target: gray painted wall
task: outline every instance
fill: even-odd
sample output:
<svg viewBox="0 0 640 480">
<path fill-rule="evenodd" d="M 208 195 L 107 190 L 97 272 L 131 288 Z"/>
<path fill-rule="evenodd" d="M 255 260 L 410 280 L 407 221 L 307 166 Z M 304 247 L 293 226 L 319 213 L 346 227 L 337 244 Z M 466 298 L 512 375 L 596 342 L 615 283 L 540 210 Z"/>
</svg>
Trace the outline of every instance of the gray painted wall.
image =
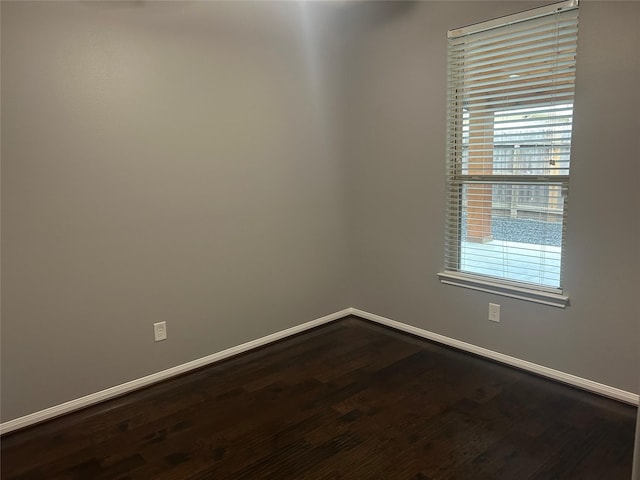
<svg viewBox="0 0 640 480">
<path fill-rule="evenodd" d="M 340 57 L 333 34 L 320 6 L 224 2 L 167 3 L 163 2 L 43 2 L 2 3 L 2 422 L 219 351 L 348 307 L 346 261 L 344 173 L 332 132 L 334 82 L 329 65 Z M 167 320 L 169 340 L 154 344 L 152 322 Z"/>
<path fill-rule="evenodd" d="M 516 2 L 421 2 L 366 30 L 352 56 L 347 124 L 353 272 L 354 307 L 512 356 L 629 391 L 638 392 L 638 366 L 640 362 L 638 301 L 640 260 L 638 240 L 640 234 L 639 123 L 640 2 L 581 2 L 575 116 L 566 258 L 565 288 L 572 305 L 565 310 L 440 284 L 435 274 L 443 268 L 444 211 L 445 207 L 446 30 L 514 12 L 539 4 Z M 487 321 L 489 301 L 502 305 L 500 325 Z"/>
</svg>

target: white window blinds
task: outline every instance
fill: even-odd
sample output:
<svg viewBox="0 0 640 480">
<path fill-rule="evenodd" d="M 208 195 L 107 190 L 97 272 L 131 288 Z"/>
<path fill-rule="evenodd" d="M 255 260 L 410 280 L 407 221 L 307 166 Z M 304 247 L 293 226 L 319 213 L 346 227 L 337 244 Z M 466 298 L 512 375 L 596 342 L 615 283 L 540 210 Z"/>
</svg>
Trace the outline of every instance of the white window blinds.
<svg viewBox="0 0 640 480">
<path fill-rule="evenodd" d="M 456 278 L 497 285 L 504 290 L 543 292 L 562 295 L 562 254 L 564 246 L 570 161 L 578 21 L 577 1 L 572 0 L 449 32 L 448 65 L 447 207 L 445 271 L 440 278 Z"/>
</svg>

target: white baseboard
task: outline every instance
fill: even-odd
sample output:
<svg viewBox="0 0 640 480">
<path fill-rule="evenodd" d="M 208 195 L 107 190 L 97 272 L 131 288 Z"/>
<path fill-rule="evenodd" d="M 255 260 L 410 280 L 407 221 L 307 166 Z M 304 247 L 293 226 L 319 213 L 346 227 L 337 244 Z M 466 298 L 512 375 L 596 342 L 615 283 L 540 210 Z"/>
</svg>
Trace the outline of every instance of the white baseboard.
<svg viewBox="0 0 640 480">
<path fill-rule="evenodd" d="M 542 376 L 591 392 L 636 406 L 639 404 L 639 395 L 570 374 L 533 363 L 448 337 L 357 309 L 351 308 L 351 314 L 395 329 L 421 337 L 468 352 Z"/>
<path fill-rule="evenodd" d="M 639 402 L 639 395 L 546 367 L 480 347 L 354 308 L 348 308 L 331 314 L 204 357 L 137 379 L 15 419 L 0 424 L 0 435 L 36 424 L 125 394 L 184 373 L 265 345 L 350 315 L 354 315 L 392 328 L 484 357 L 604 396 L 637 406 Z"/>
<path fill-rule="evenodd" d="M 101 402 L 105 401 L 187 372 L 207 365 L 248 351 L 302 332 L 336 320 L 351 314 L 352 309 L 348 308 L 340 311 L 266 336 L 186 363 L 82 397 L 24 416 L 0 424 L 0 435 L 38 423 Z"/>
</svg>

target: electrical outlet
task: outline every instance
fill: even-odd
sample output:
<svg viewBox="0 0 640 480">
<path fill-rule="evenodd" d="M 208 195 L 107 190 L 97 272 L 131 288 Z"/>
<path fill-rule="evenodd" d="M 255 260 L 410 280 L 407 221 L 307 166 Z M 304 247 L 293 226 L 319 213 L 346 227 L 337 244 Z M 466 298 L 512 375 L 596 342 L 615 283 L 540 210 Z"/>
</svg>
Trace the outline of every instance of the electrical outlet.
<svg viewBox="0 0 640 480">
<path fill-rule="evenodd" d="M 155 340 L 156 342 L 164 340 L 168 339 L 167 338 L 167 332 L 166 321 L 164 321 L 160 322 L 154 323 L 154 332 Z"/>
<path fill-rule="evenodd" d="M 500 322 L 500 305 L 491 303 L 489 305 L 489 312 L 488 319 L 491 321 L 496 322 Z"/>
</svg>

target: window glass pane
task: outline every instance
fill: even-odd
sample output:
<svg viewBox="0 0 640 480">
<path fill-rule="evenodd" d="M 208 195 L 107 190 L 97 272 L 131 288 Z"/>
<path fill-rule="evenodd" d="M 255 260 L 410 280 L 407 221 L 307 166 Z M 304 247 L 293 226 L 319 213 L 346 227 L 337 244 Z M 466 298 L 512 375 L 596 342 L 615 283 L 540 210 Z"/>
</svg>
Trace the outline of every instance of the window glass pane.
<svg viewBox="0 0 640 480">
<path fill-rule="evenodd" d="M 494 153 L 493 162 L 493 173 L 497 175 L 501 174 L 512 175 L 567 175 L 569 171 L 572 119 L 572 105 L 558 105 L 496 112 L 495 116 L 493 134 Z"/>
<path fill-rule="evenodd" d="M 563 221 L 563 198 L 561 185 L 496 183 L 492 184 L 471 183 L 463 185 L 461 225 L 460 272 L 501 277 L 513 281 L 537 284 L 557 288 L 560 284 L 560 267 Z"/>
</svg>

